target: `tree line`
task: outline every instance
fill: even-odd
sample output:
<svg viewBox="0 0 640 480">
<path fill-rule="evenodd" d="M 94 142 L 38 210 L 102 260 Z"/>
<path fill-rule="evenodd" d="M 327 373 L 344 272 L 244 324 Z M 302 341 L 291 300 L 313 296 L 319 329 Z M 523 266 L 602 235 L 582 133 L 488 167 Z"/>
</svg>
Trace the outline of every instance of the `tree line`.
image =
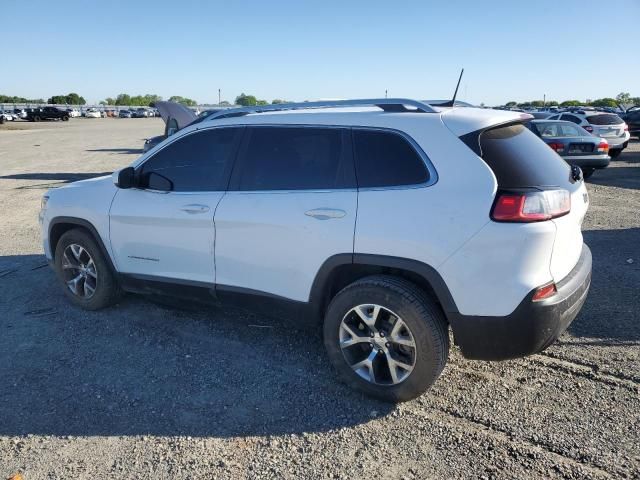
<svg viewBox="0 0 640 480">
<path fill-rule="evenodd" d="M 536 100 L 519 103 L 512 101 L 506 103 L 505 107 L 517 107 L 522 108 L 550 106 L 569 107 L 579 106 L 608 107 L 615 108 L 621 104 L 625 105 L 630 104 L 640 105 L 640 97 L 633 97 L 628 93 L 622 92 L 614 98 L 608 97 L 593 100 L 591 99 L 586 99 L 586 101 L 574 100 L 567 100 L 560 102 L 552 100 L 542 101 L 544 100 Z"/>
<path fill-rule="evenodd" d="M 152 106 L 155 102 L 164 100 L 161 96 L 153 94 L 137 95 L 132 96 L 128 94 L 122 93 L 113 98 L 114 97 L 108 97 L 99 103 L 103 105 L 128 106 Z M 186 97 L 178 96 L 170 96 L 169 101 L 180 103 L 187 106 L 198 106 L 198 101 Z"/>
</svg>

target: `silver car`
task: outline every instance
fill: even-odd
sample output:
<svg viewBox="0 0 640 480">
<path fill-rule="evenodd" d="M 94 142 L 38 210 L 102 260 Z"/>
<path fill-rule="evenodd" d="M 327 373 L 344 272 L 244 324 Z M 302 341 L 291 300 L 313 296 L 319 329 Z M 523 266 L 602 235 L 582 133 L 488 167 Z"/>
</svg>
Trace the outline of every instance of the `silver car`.
<svg viewBox="0 0 640 480">
<path fill-rule="evenodd" d="M 609 156 L 613 158 L 617 157 L 627 147 L 630 137 L 627 124 L 616 114 L 598 111 L 580 110 L 553 115 L 547 120 L 563 120 L 572 122 L 580 126 L 593 135 L 606 139 L 609 145 Z"/>
</svg>

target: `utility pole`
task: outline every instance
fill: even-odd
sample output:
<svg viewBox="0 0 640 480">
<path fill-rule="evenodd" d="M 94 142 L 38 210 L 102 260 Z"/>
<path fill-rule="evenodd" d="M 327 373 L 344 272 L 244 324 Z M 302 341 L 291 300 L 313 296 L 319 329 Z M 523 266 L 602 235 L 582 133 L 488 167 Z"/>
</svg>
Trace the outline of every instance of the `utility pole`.
<svg viewBox="0 0 640 480">
<path fill-rule="evenodd" d="M 547 106 L 546 105 L 546 94 L 543 94 L 543 107 Z"/>
<path fill-rule="evenodd" d="M 218 105 L 220 105 L 221 101 L 221 90 L 219 87 L 218 92 Z"/>
<path fill-rule="evenodd" d="M 387 94 L 388 96 L 388 91 L 389 90 L 385 89 L 385 98 L 389 98 L 388 97 Z"/>
</svg>

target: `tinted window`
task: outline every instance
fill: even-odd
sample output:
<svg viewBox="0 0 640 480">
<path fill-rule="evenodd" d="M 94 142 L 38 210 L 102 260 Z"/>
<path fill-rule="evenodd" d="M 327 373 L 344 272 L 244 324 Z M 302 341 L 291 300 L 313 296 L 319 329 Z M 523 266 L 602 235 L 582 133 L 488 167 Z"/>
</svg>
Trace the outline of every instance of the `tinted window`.
<svg viewBox="0 0 640 480">
<path fill-rule="evenodd" d="M 353 130 L 355 152 L 356 172 L 359 187 L 383 187 L 421 184 L 429 180 L 429 173 L 422 159 L 407 139 L 397 133 L 371 130 Z"/>
<path fill-rule="evenodd" d="M 143 164 L 141 171 L 141 187 L 146 188 L 153 188 L 148 183 L 149 173 L 153 172 L 166 178 L 173 183 L 172 191 L 213 191 L 225 189 L 233 151 L 233 147 L 242 129 L 237 128 L 221 128 L 194 132 L 178 139 L 151 157 L 148 161 Z"/>
<path fill-rule="evenodd" d="M 561 186 L 569 183 L 570 171 L 568 164 L 534 134 L 521 124 L 492 129 L 484 132 L 480 135 L 480 145 L 483 159 L 495 174 L 500 188 L 514 188 L 544 186 Z"/>
<path fill-rule="evenodd" d="M 237 179 L 238 190 L 282 190 L 327 189 L 353 187 L 355 183 L 348 138 L 349 130 L 336 128 L 290 127 L 250 127 L 240 154 L 240 166 Z"/>
<path fill-rule="evenodd" d="M 623 120 L 619 116 L 615 114 L 600 114 L 594 115 L 587 117 L 588 122 L 593 125 L 615 125 L 622 124 Z"/>
<path fill-rule="evenodd" d="M 563 120 L 570 121 L 574 123 L 579 124 L 581 123 L 581 119 L 573 115 L 565 114 L 560 118 Z"/>
</svg>

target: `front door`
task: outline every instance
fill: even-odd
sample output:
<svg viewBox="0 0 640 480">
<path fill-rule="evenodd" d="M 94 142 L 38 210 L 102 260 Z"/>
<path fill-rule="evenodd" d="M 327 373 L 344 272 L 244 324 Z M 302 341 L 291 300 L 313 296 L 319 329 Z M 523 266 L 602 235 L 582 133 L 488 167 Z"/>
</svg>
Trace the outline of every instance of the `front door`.
<svg viewBox="0 0 640 480">
<path fill-rule="evenodd" d="M 216 208 L 224 194 L 228 181 L 237 144 L 241 135 L 241 128 L 211 128 L 196 131 L 180 136 L 157 152 L 136 168 L 137 188 L 121 189 L 117 192 L 110 210 L 110 239 L 117 267 L 120 273 L 136 275 L 164 281 L 179 280 L 213 285 L 215 281 L 214 251 L 215 231 L 213 219 Z"/>
</svg>

